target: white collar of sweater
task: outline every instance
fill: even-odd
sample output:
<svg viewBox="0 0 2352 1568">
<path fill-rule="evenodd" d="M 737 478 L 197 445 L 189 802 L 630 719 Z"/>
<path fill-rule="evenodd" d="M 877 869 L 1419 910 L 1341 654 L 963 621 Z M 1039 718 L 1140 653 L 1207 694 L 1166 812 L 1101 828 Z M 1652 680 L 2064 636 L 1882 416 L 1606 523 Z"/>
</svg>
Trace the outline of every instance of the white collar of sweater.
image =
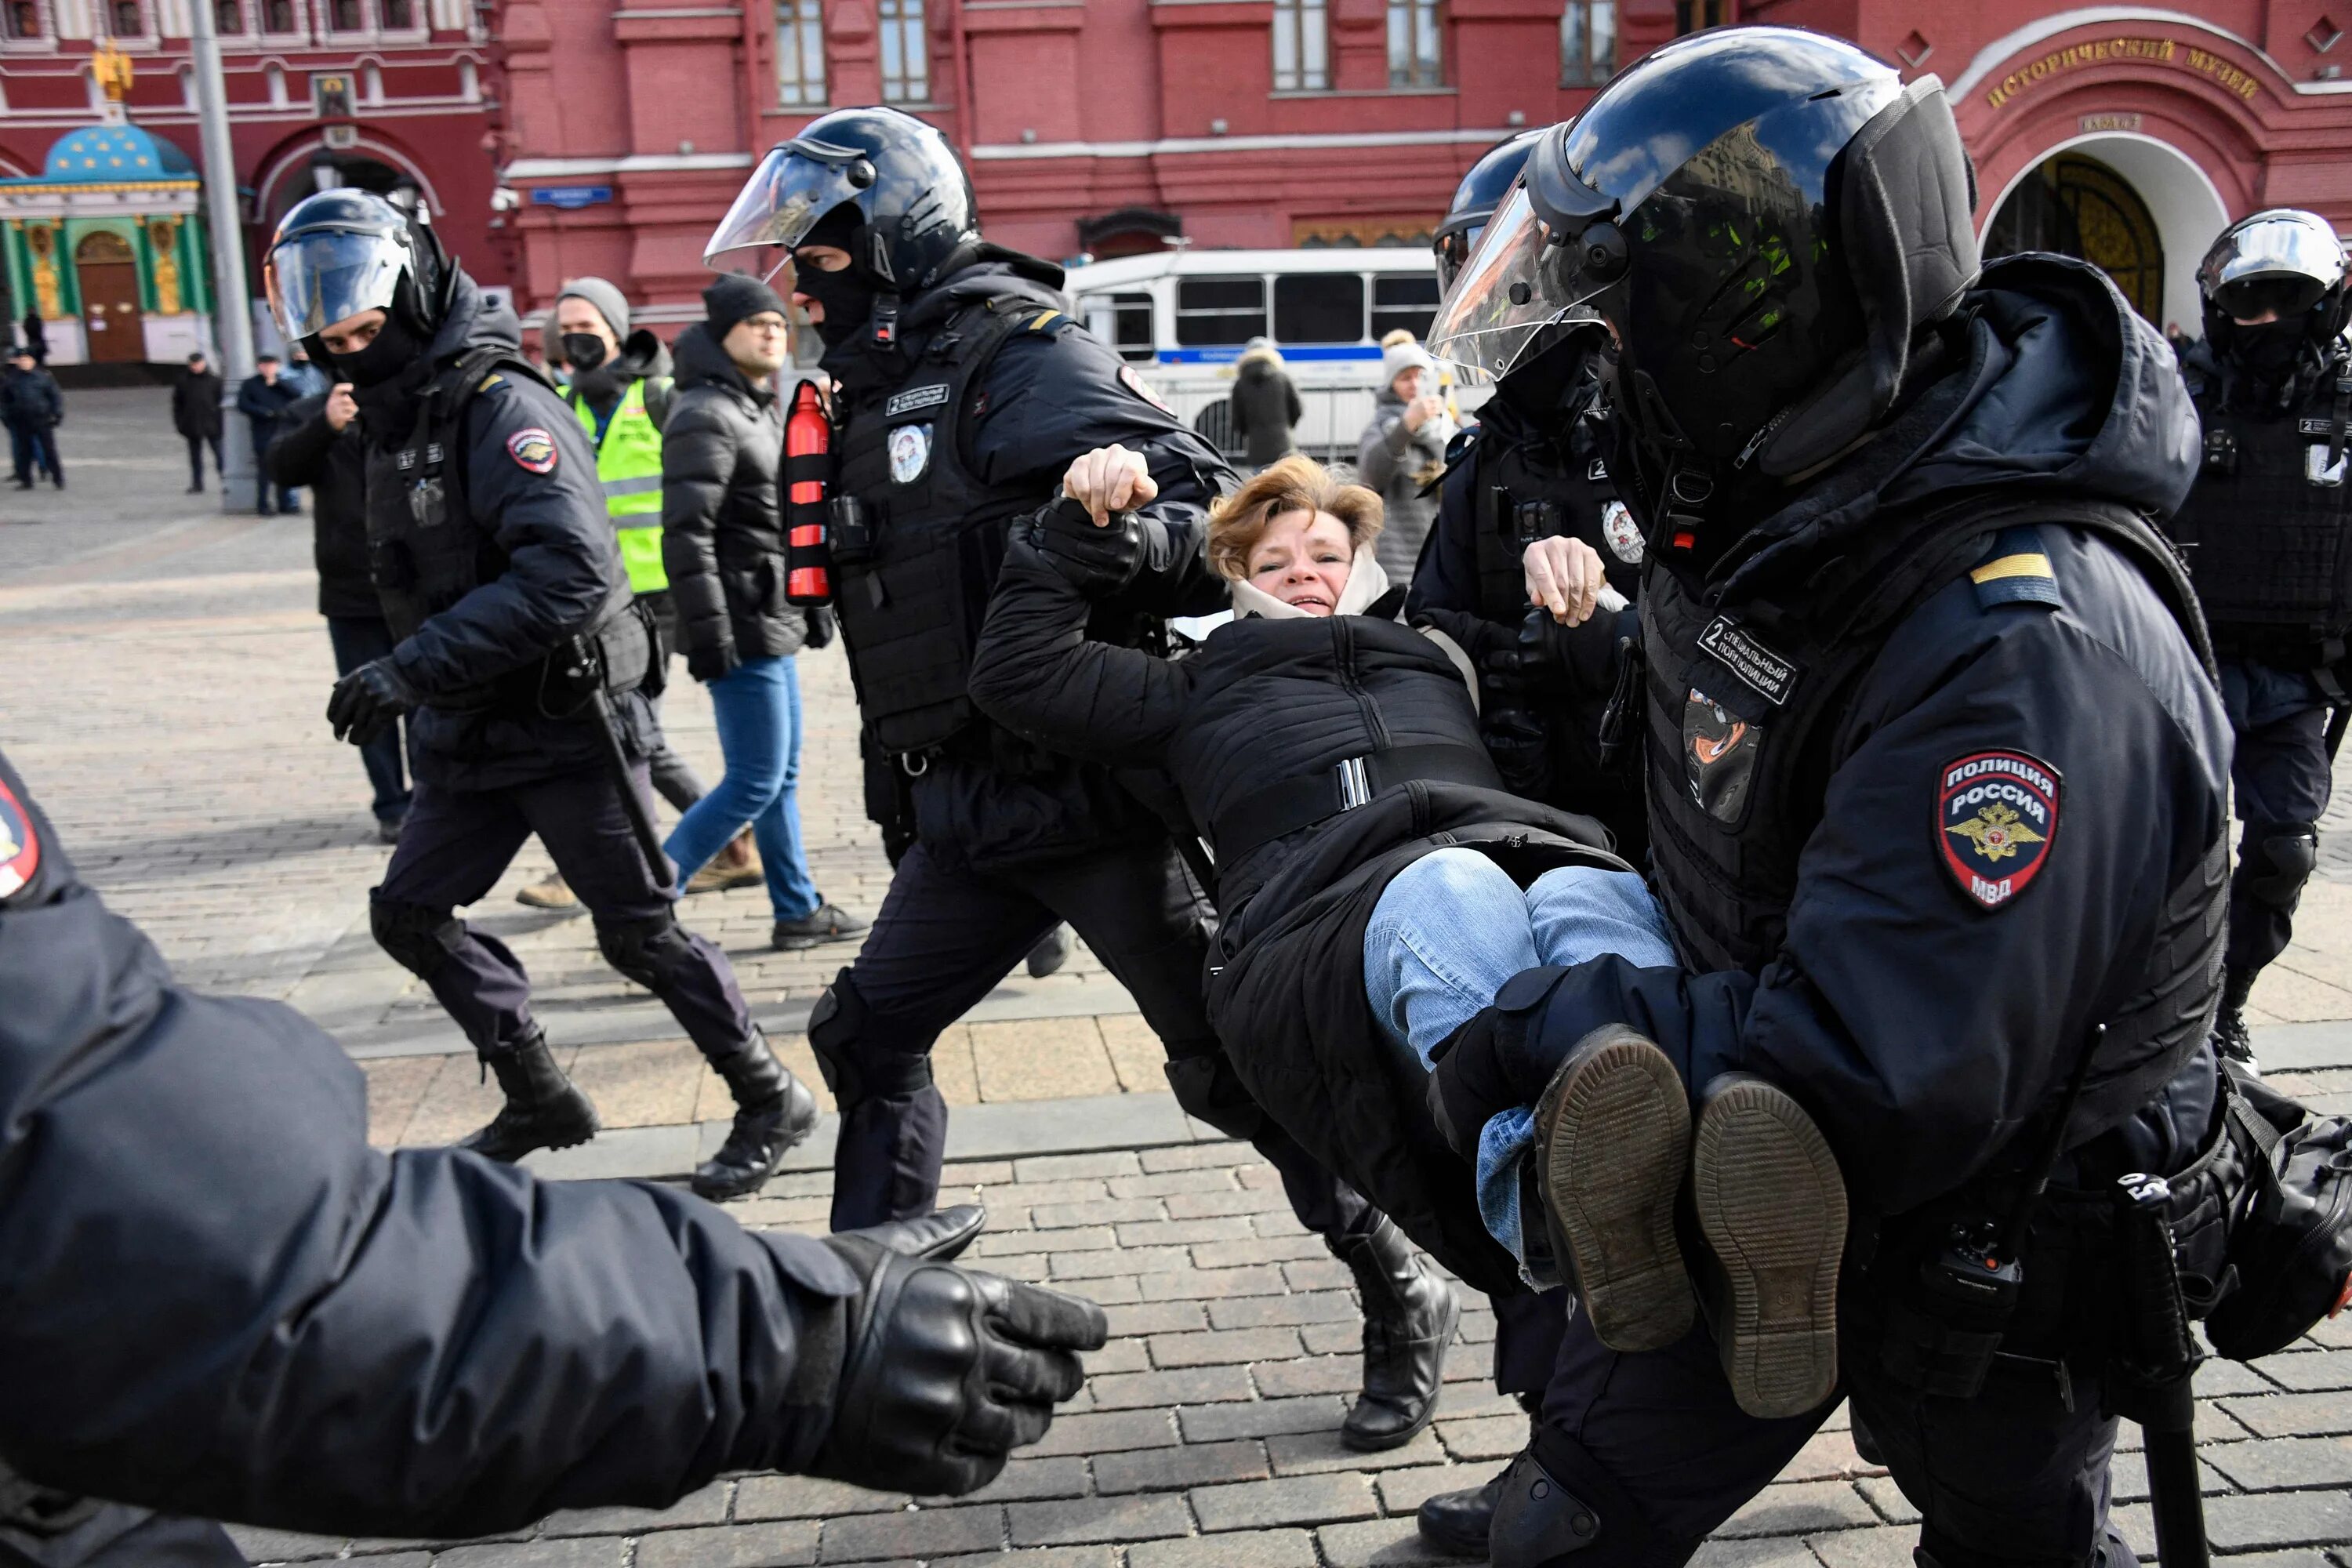
<svg viewBox="0 0 2352 1568">
<path fill-rule="evenodd" d="M 1390 589 L 1390 579 L 1370 547 L 1360 548 L 1352 560 L 1350 573 L 1335 610 L 1336 615 L 1360 614 Z M 1256 616 L 1270 619 L 1295 618 L 1317 618 L 1243 580 L 1231 584 L 1231 595 L 1235 618 Z"/>
</svg>

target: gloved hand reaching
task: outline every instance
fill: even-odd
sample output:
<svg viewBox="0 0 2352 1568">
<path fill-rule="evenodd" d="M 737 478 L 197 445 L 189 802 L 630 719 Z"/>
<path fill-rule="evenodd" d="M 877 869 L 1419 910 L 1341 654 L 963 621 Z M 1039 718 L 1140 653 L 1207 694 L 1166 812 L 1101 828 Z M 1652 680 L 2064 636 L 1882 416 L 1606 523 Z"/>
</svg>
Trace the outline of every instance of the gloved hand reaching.
<svg viewBox="0 0 2352 1568">
<path fill-rule="evenodd" d="M 336 681 L 325 713 L 336 738 L 362 747 L 378 737 L 400 717 L 421 705 L 421 696 L 403 679 L 389 656 L 365 663 Z"/>
<path fill-rule="evenodd" d="M 1127 588 L 1141 572 L 1150 550 L 1145 523 L 1132 511 L 1111 512 L 1105 523 L 1096 523 L 1081 501 L 1066 495 L 1045 507 L 1029 520 L 1025 539 L 1079 592 L 1092 598 Z"/>
<path fill-rule="evenodd" d="M 1077 1352 L 1102 1348 L 1108 1333 L 1104 1313 L 1092 1302 L 920 1256 L 904 1256 L 886 1243 L 903 1238 L 940 1254 L 941 1237 L 898 1238 L 849 1231 L 825 1238 L 825 1244 L 861 1278 L 863 1291 L 845 1301 L 845 1350 L 832 1428 L 804 1468 L 807 1474 L 866 1485 L 886 1477 L 890 1486 L 919 1495 L 961 1495 L 986 1484 L 1002 1471 L 1008 1450 L 1037 1441 L 1047 1430 L 1055 1405 L 1074 1395 L 1085 1380 Z"/>
</svg>

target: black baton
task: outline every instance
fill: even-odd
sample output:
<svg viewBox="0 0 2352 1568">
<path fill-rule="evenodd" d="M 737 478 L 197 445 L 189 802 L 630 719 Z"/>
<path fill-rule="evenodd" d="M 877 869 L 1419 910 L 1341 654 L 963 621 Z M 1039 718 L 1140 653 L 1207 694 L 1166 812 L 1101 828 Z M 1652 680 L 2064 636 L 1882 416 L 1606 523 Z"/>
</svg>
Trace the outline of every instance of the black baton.
<svg viewBox="0 0 2352 1568">
<path fill-rule="evenodd" d="M 647 805 L 636 787 L 635 776 L 621 740 L 617 720 L 604 682 L 603 664 L 585 638 L 574 637 L 572 642 L 580 677 L 589 690 L 589 702 L 605 763 L 617 785 L 625 811 L 656 888 L 667 888 L 673 879 L 673 869 Z"/>
<path fill-rule="evenodd" d="M 2210 1558 L 2194 1433 L 2195 1408 L 2192 1378 L 2200 1357 L 2189 1327 L 2167 1214 L 2171 1193 L 2164 1178 L 2134 1173 L 2121 1179 L 2116 1189 L 2118 1231 L 2125 1265 L 2126 1364 L 2116 1407 L 2140 1424 L 2159 1558 L 2165 1568 L 2209 1568 Z"/>
</svg>

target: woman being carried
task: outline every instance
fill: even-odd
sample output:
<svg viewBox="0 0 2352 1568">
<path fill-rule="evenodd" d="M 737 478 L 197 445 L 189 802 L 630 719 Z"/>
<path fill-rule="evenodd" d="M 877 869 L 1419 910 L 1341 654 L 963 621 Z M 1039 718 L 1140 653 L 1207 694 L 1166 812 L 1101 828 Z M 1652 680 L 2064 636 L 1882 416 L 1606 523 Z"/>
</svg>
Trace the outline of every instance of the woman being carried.
<svg viewBox="0 0 2352 1568">
<path fill-rule="evenodd" d="M 1372 545 L 1381 524 L 1381 499 L 1297 457 L 1270 467 L 1217 508 L 1207 536 L 1210 563 L 1232 584 L 1236 616 L 1186 658 L 1166 658 L 1086 640 L 1089 595 L 1113 591 L 1139 566 L 1145 543 L 1122 511 L 1154 493 L 1140 460 L 1115 447 L 1082 457 L 1065 479 L 1065 497 L 1015 532 L 981 642 L 970 689 L 992 717 L 1037 743 L 1120 767 L 1164 770 L 1211 852 L 1221 924 L 1207 981 L 1209 1012 L 1244 1081 L 1265 1108 L 1465 1281 L 1492 1294 L 1570 1272 L 1607 1342 L 1630 1350 L 1669 1342 L 1689 1330 L 1692 1304 L 1670 1212 L 1612 1212 L 1657 1183 L 1615 1180 L 1614 1172 L 1691 1158 L 1688 1096 L 1664 1057 L 1629 1033 L 1572 1060 L 1541 1107 L 1496 1115 L 1481 1134 L 1474 1189 L 1424 1101 L 1427 1065 L 1519 972 L 1613 953 L 1640 967 L 1675 963 L 1657 903 L 1592 821 L 1507 795 L 1479 740 L 1474 667 L 1444 620 L 1419 629 L 1400 625 Z M 1597 554 L 1564 539 L 1551 563 L 1555 616 L 1580 627 L 1564 639 L 1604 669 L 1617 627 L 1591 618 L 1603 576 Z M 1547 1223 L 1531 1234 L 1519 1216 L 1534 1152 Z"/>
</svg>

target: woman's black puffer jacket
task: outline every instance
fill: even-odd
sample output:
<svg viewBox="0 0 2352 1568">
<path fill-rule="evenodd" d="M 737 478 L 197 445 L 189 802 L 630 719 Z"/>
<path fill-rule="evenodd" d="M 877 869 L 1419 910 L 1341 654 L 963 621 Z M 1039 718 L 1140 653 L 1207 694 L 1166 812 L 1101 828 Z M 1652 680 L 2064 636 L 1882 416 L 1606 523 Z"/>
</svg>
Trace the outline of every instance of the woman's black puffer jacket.
<svg viewBox="0 0 2352 1568">
<path fill-rule="evenodd" d="M 1024 536 L 1015 535 L 996 588 L 970 682 L 971 697 L 992 718 L 1032 742 L 1091 761 L 1169 773 L 1194 825 L 1218 851 L 1215 893 L 1221 923 L 1207 983 L 1210 1016 L 1251 1096 L 1328 1167 L 1359 1188 L 1465 1282 L 1494 1294 L 1518 1290 L 1516 1266 L 1479 1221 L 1470 1168 L 1448 1149 L 1426 1113 L 1421 1063 L 1371 1018 L 1362 983 L 1364 931 L 1387 880 L 1421 855 L 1452 843 L 1483 847 L 1524 883 L 1553 866 L 1580 862 L 1622 868 L 1596 823 L 1505 794 L 1482 747 L 1468 685 L 1446 652 L 1418 631 L 1371 616 L 1238 620 L 1214 630 L 1192 656 L 1172 660 L 1085 639 L 1088 603 Z M 1253 847 L 1215 838 L 1276 791 L 1307 801 L 1324 779 L 1331 782 L 1330 813 Z M 1378 752 L 1407 764 L 1362 806 L 1340 810 L 1339 765 Z"/>
<path fill-rule="evenodd" d="M 721 672 L 746 659 L 794 653 L 806 639 L 803 616 L 785 601 L 784 531 L 779 478 L 782 454 L 782 416 L 773 392 L 751 383 L 699 322 L 686 328 L 673 345 L 677 379 L 663 441 L 663 559 L 679 622 L 682 643 L 698 674 Z"/>
</svg>

